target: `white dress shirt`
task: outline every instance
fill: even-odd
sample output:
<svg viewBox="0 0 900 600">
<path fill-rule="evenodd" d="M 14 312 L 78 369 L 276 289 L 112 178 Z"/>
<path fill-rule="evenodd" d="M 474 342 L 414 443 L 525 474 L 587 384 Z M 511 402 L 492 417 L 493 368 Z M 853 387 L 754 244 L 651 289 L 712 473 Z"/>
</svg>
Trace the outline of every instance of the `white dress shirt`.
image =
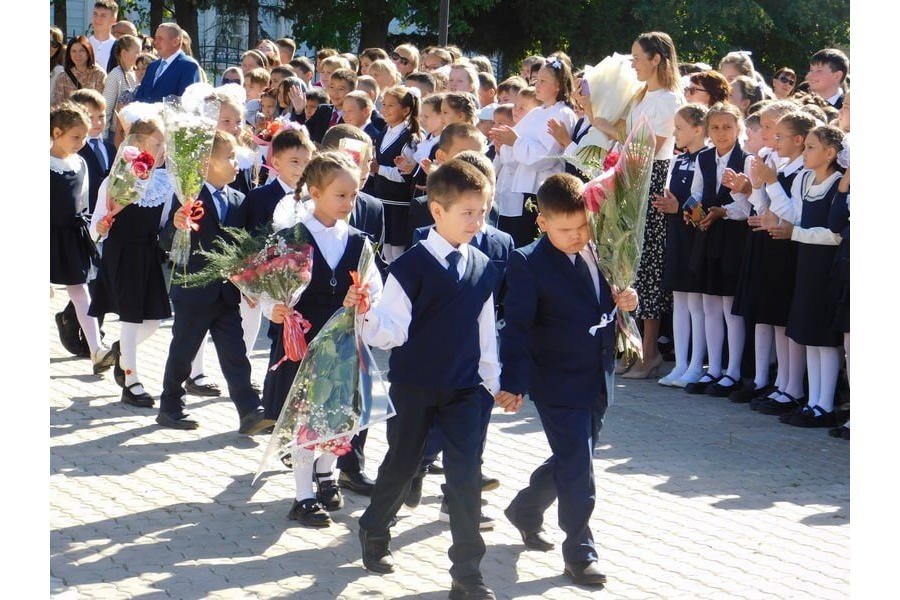
<svg viewBox="0 0 900 600">
<path fill-rule="evenodd" d="M 776 179 L 776 183 L 766 184 L 761 187 L 767 200 L 767 206 L 776 214 L 780 217 L 785 218 L 784 211 L 792 212 L 793 202 L 789 194 Z M 777 172 L 788 176 L 803 169 L 804 160 L 802 154 L 793 160 L 785 158 L 780 159 L 782 164 L 778 167 Z M 798 174 L 795 180 L 801 176 Z"/>
<path fill-rule="evenodd" d="M 561 101 L 549 106 L 541 106 L 528 112 L 514 128 L 518 136 L 512 147 L 513 157 L 517 163 L 510 192 L 535 194 L 544 180 L 552 174 L 564 172 L 564 162 L 561 157 L 563 148 L 548 131 L 547 123 L 553 118 L 563 125 L 570 137 L 577 119 L 575 112 Z"/>
<path fill-rule="evenodd" d="M 578 253 L 587 265 L 593 281 L 595 294 L 599 301 L 600 288 L 599 277 L 599 272 L 594 254 L 589 244 L 588 244 Z M 567 254 L 567 256 L 574 266 L 575 264 L 576 254 Z"/>
<path fill-rule="evenodd" d="M 363 340 L 368 344 L 386 350 L 403 345 L 407 341 L 412 314 L 412 302 L 394 276 L 389 274 L 379 303 L 373 302 L 372 307 L 366 315 L 361 332 Z M 492 293 L 485 302 L 478 318 L 480 355 L 478 372 L 486 389 L 492 394 L 499 390 L 500 365 L 497 352 L 496 327 Z M 470 248 L 466 243 L 455 248 L 432 227 L 425 239 L 419 242 L 443 268 L 447 269 L 450 265 L 444 256 L 457 249 L 462 254 L 457 266 L 460 277 L 464 274 L 469 257 Z"/>
<path fill-rule="evenodd" d="M 751 204 L 745 195 L 737 194 L 739 195 L 731 194 L 732 202 L 722 206 L 725 210 L 725 215 L 723 218 L 731 220 L 746 220 L 750 214 Z M 724 173 L 731 155 L 734 150 L 734 146 L 725 155 L 719 156 L 716 150 L 716 179 L 715 190 L 718 191 L 721 185 Z M 702 196 L 704 188 L 704 180 L 702 172 L 697 164 L 694 169 L 693 177 L 691 187 L 691 194 Z"/>
<path fill-rule="evenodd" d="M 388 128 L 379 147 L 381 152 L 384 152 L 386 148 L 390 147 L 403 133 L 408 128 L 405 121 L 398 125 Z M 404 177 L 396 166 L 379 165 L 377 173 L 390 181 L 399 183 L 404 181 Z M 409 145 L 404 145 L 401 151 L 402 155 L 411 160 L 415 160 L 413 151 Z"/>
</svg>

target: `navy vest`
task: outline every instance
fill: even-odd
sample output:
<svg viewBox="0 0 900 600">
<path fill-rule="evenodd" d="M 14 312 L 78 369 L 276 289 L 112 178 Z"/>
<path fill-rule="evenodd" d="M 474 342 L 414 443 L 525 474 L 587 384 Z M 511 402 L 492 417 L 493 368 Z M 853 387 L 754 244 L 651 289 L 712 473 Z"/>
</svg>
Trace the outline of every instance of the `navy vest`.
<svg viewBox="0 0 900 600">
<path fill-rule="evenodd" d="M 703 178 L 703 207 L 708 211 L 710 207 L 723 206 L 732 202 L 731 191 L 723 185 L 716 188 L 716 167 L 717 151 L 715 147 L 711 147 L 700 152 L 697 157 L 697 166 L 701 171 Z M 739 143 L 736 143 L 732 151 L 726 166 L 738 173 L 743 173 L 747 153 L 743 151 Z"/>
<path fill-rule="evenodd" d="M 390 265 L 390 271 L 411 301 L 412 315 L 407 340 L 403 345 L 392 350 L 389 365 L 389 382 L 443 389 L 458 389 L 476 386 L 482 381 L 478 371 L 480 352 L 478 317 L 494 289 L 497 276 L 496 269 L 485 255 L 479 252 L 470 251 L 465 273 L 459 282 L 436 260 L 422 244 L 416 244 Z"/>
<path fill-rule="evenodd" d="M 363 190 L 387 203 L 402 203 L 408 205 L 414 194 L 414 183 L 411 177 L 401 182 L 392 181 L 374 172 L 370 180 L 372 188 Z M 395 167 L 394 159 L 401 155 L 403 147 L 412 143 L 412 135 L 408 127 L 382 152 L 381 143 L 387 131 L 381 134 L 374 142 L 375 148 L 375 157 L 379 166 Z"/>
</svg>

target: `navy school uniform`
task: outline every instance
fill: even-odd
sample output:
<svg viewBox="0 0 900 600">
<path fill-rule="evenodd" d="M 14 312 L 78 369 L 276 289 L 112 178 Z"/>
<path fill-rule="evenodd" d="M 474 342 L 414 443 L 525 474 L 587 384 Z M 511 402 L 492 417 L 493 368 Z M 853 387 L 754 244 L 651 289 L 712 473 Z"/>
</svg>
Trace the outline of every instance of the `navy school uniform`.
<svg viewBox="0 0 900 600">
<path fill-rule="evenodd" d="M 835 309 L 835 304 L 829 291 L 829 281 L 838 246 L 800 243 L 798 247 L 797 265 L 793 298 L 787 323 L 786 335 L 798 344 L 812 346 L 840 346 L 843 342 L 841 334 L 835 331 L 832 326 Z M 828 227 L 831 208 L 836 196 L 839 178 L 835 179 L 827 190 L 817 195 L 809 191 L 815 176 L 814 171 L 805 171 L 799 176 L 802 201 L 802 211 L 799 227 L 806 229 Z"/>
<path fill-rule="evenodd" d="M 253 167 L 249 167 L 247 168 L 243 168 L 239 170 L 235 180 L 230 186 L 241 193 L 246 197 L 249 193 L 251 191 L 257 187 L 252 175 Z"/>
<path fill-rule="evenodd" d="M 272 223 L 274 209 L 278 203 L 286 195 L 291 194 L 293 190 L 288 191 L 277 177 L 270 182 L 253 189 L 246 195 L 245 201 L 247 217 L 247 229 L 252 232 L 259 232 Z"/>
<path fill-rule="evenodd" d="M 372 119 L 363 127 L 363 131 L 373 140 L 384 132 L 384 127 L 378 127 Z M 384 124 L 383 118 L 381 123 Z"/>
<path fill-rule="evenodd" d="M 84 159 L 78 155 L 73 155 L 66 161 L 50 156 L 50 283 L 64 285 L 76 285 L 86 283 L 91 266 L 96 257 L 96 249 L 90 237 L 87 218 L 83 210 L 87 185 L 88 169 Z"/>
<path fill-rule="evenodd" d="M 387 265 L 378 251 L 384 244 L 384 205 L 379 199 L 360 191 L 357 195 L 350 218 L 349 224 L 367 235 L 376 250 L 375 257 L 375 264 L 379 271 L 383 282 L 387 276 Z"/>
<path fill-rule="evenodd" d="M 689 292 L 701 292 L 697 275 L 689 268 L 691 257 L 698 230 L 695 226 L 685 223 L 681 207 L 690 196 L 698 152 L 693 153 L 685 152 L 674 157 L 672 163 L 669 189 L 678 201 L 679 209 L 675 214 L 666 214 L 666 243 L 662 279 L 662 287 L 670 291 Z"/>
<path fill-rule="evenodd" d="M 90 140 L 77 152 L 85 160 L 88 169 L 87 173 L 88 181 L 88 213 L 93 213 L 96 204 L 99 188 L 102 182 L 108 175 L 117 153 L 116 146 L 104 139 L 100 141 L 106 152 L 106 157 L 105 164 L 101 164 L 99 159 L 96 154 L 91 145 Z"/>
<path fill-rule="evenodd" d="M 595 502 L 592 449 L 608 404 L 614 366 L 614 325 L 601 328 L 595 337 L 588 330 L 613 309 L 613 302 L 608 284 L 598 269 L 599 292 L 582 277 L 569 256 L 553 246 L 548 237 L 544 236 L 511 254 L 506 274 L 508 291 L 505 303 L 505 325 L 500 331 L 501 389 L 516 394 L 528 394 L 537 409 L 553 455 L 532 473 L 529 486 L 519 492 L 509 507 L 512 520 L 523 530 L 536 531 L 541 528 L 544 512 L 559 497 L 559 525 L 566 535 L 562 550 L 564 561 L 569 562 L 597 559 L 589 523 Z"/>
<path fill-rule="evenodd" d="M 370 311 L 363 329 L 363 337 L 369 344 L 390 333 L 396 334 L 375 344 L 383 348 L 393 347 L 389 364 L 390 396 L 397 414 L 387 422 L 388 451 L 379 469 L 370 504 L 359 520 L 360 527 L 373 539 L 390 539 L 389 525 L 407 494 L 411 480 L 419 468 L 428 429 L 437 414 L 440 418 L 444 438 L 451 441 L 443 451 L 452 544 L 448 553 L 452 563 L 450 574 L 456 581 L 480 577 L 480 562 L 486 548 L 479 531 L 480 505 L 480 415 L 482 398 L 492 395 L 485 385 L 496 385 L 495 375 L 482 372 L 482 363 L 497 357 L 481 355 L 483 328 L 494 326 L 492 310 L 485 316 L 498 273 L 486 256 L 465 245 L 458 250 L 466 253 L 465 270 L 459 275 L 458 266 L 451 271 L 429 248 L 440 254 L 451 246 L 434 231 L 425 241 L 414 245 L 392 263 L 381 304 Z M 403 294 L 410 302 L 410 322 L 403 333 L 392 328 L 394 321 L 381 321 L 393 308 L 387 303 L 391 293 Z"/>
<path fill-rule="evenodd" d="M 830 278 L 830 286 L 835 307 L 834 318 L 831 327 L 836 331 L 842 333 L 849 333 L 850 329 L 850 221 L 849 192 L 838 192 L 832 204 L 828 225 L 832 232 L 841 234 L 842 240 L 835 254 L 835 259 Z"/>
<path fill-rule="evenodd" d="M 734 296 L 737 284 L 742 256 L 748 230 L 746 222 L 723 218 L 716 221 L 705 232 L 698 228 L 690 262 L 690 268 L 698 279 L 700 290 L 704 294 L 720 296 Z M 730 190 L 720 184 L 717 189 L 716 166 L 717 151 L 714 146 L 698 153 L 696 166 L 703 178 L 703 189 L 702 200 L 703 208 L 708 212 L 710 208 L 729 204 L 732 200 Z M 747 155 L 736 142 L 726 166 L 738 173 L 743 172 Z"/>
<path fill-rule="evenodd" d="M 766 324 L 781 327 L 786 325 L 792 300 L 797 261 L 798 244 L 791 240 L 777 240 L 772 238 L 767 231 L 749 231 L 732 309 L 733 314 L 743 316 L 748 322 Z M 793 182 L 802 168 L 802 158 L 791 171 L 777 172 L 777 183 L 786 195 L 790 195 Z"/>
<path fill-rule="evenodd" d="M 409 207 L 414 193 L 414 182 L 411 176 L 404 177 L 403 181 L 393 181 L 375 171 L 371 175 L 363 190 L 382 201 L 384 208 L 385 232 L 385 244 L 406 247 L 410 246 L 411 234 L 408 224 Z M 386 147 L 382 147 L 383 140 L 388 131 L 387 129 L 374 140 L 375 158 L 380 167 L 395 168 L 394 160 L 400 156 L 404 147 L 413 143 L 412 134 L 408 127 Z"/>
<path fill-rule="evenodd" d="M 190 374 L 191 363 L 209 331 L 215 345 L 222 372 L 227 382 L 230 397 L 241 418 L 260 407 L 259 397 L 251 385 L 251 368 L 246 352 L 239 308 L 240 292 L 234 285 L 224 280 L 206 286 L 188 288 L 173 284 L 170 293 L 174 310 L 173 335 L 164 372 L 163 389 L 160 399 L 160 413 L 165 413 L 175 418 L 181 418 L 185 407 L 183 384 Z M 191 232 L 191 255 L 186 268 L 187 272 L 196 272 L 204 267 L 207 261 L 197 251 L 200 247 L 212 248 L 214 239 L 225 235 L 220 226 L 220 213 L 205 182 L 198 198 L 203 202 L 204 214 L 198 222 L 199 230 Z M 235 227 L 246 227 L 246 208 L 242 194 L 226 186 L 222 190 L 228 205 L 223 225 Z M 167 237 L 174 232 L 173 217 L 180 204 L 173 200 L 173 208 L 168 218 Z"/>
</svg>

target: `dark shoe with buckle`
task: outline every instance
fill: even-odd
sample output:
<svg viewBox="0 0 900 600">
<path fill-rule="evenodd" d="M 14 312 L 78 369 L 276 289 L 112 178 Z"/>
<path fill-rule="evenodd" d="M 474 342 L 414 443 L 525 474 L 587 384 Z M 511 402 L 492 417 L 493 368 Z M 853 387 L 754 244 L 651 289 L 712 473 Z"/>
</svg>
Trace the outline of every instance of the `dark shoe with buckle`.
<svg viewBox="0 0 900 600">
<path fill-rule="evenodd" d="M 706 393 L 707 389 L 715 383 L 716 379 L 707 373 L 705 373 L 698 381 L 686 384 L 683 390 L 689 394 L 702 394 Z"/>
<path fill-rule="evenodd" d="M 328 512 L 338 510 L 343 507 L 344 501 L 340 489 L 334 480 L 332 472 L 317 472 L 317 462 L 314 462 L 313 467 L 314 472 L 313 475 L 317 488 L 316 499 Z"/>
<path fill-rule="evenodd" d="M 142 408 L 152 408 L 154 405 L 154 398 L 144 390 L 142 385 L 139 381 L 133 384 L 124 388 L 121 397 L 121 402 L 134 406 Z M 140 392 L 135 392 L 136 387 L 140 389 Z"/>
<path fill-rule="evenodd" d="M 755 398 L 762 396 L 766 396 L 777 389 L 771 385 L 767 385 L 761 388 L 756 388 L 752 385 L 749 385 L 740 390 L 734 390 L 728 396 L 731 403 L 749 403 Z"/>
<path fill-rule="evenodd" d="M 373 572 L 385 574 L 394 572 L 394 562 L 389 547 L 389 535 L 377 536 L 372 535 L 364 529 L 360 527 L 359 534 L 359 538 L 361 543 L 363 564 L 366 569 Z"/>
<path fill-rule="evenodd" d="M 115 354 L 115 359 L 113 367 L 113 372 L 114 380 L 118 386 L 124 389 L 126 386 L 126 374 L 120 363 L 121 356 L 120 347 L 120 342 L 116 341 L 111 345 L 111 349 Z"/>
<path fill-rule="evenodd" d="M 495 600 L 496 597 L 493 591 L 484 584 L 483 581 L 477 580 L 470 581 L 452 580 L 451 589 L 447 600 Z"/>
<path fill-rule="evenodd" d="M 117 354 L 113 349 L 105 349 L 101 346 L 97 351 L 91 355 L 93 375 L 98 375 L 106 371 L 113 366 L 116 360 Z"/>
<path fill-rule="evenodd" d="M 288 518 L 299 522 L 306 527 L 317 528 L 322 528 L 330 526 L 332 522 L 331 518 L 321 505 L 316 499 L 310 498 L 299 501 L 295 499 L 289 513 Z"/>
<path fill-rule="evenodd" d="M 782 393 L 775 387 L 772 391 L 767 393 L 758 395 L 750 400 L 750 409 L 755 411 L 759 411 L 760 407 L 768 402 L 773 399 L 770 397 L 773 392 L 780 394 Z"/>
<path fill-rule="evenodd" d="M 481 478 L 481 491 L 491 491 L 496 489 L 500 487 L 500 481 L 496 478 L 485 477 L 482 473 Z"/>
<path fill-rule="evenodd" d="M 515 521 L 513 517 L 513 513 L 510 506 L 504 510 L 504 514 L 512 525 L 517 529 L 526 547 L 535 550 L 545 552 L 552 550 L 556 545 L 547 538 L 542 528 L 529 532 L 519 526 Z"/>
<path fill-rule="evenodd" d="M 774 399 L 770 399 L 759 405 L 758 410 L 761 414 L 774 415 L 783 415 L 792 413 L 797 411 L 800 406 L 798 402 L 792 399 L 785 394 L 782 394 L 782 397 L 789 397 L 789 402 L 780 402 Z"/>
<path fill-rule="evenodd" d="M 274 420 L 264 418 L 263 408 L 259 408 L 241 417 L 238 433 L 249 435 L 254 435 L 260 433 L 269 426 L 274 425 Z"/>
<path fill-rule="evenodd" d="M 838 438 L 842 438 L 846 440 L 850 440 L 850 428 L 845 425 L 840 426 L 829 429 L 828 433 L 830 437 Z"/>
<path fill-rule="evenodd" d="M 808 428 L 834 427 L 836 423 L 835 415 L 834 411 L 828 412 L 824 411 L 821 407 L 817 406 L 814 407 L 804 406 L 801 411 L 791 417 L 786 423 L 793 426 Z"/>
<path fill-rule="evenodd" d="M 368 477 L 364 472 L 349 473 L 341 471 L 338 480 L 338 485 L 342 488 L 347 489 L 363 496 L 370 496 L 374 487 L 375 482 Z"/>
<path fill-rule="evenodd" d="M 408 508 L 414 508 L 418 506 L 421 501 L 423 484 L 425 476 L 425 472 L 423 471 L 418 473 L 412 478 L 404 503 Z"/>
<path fill-rule="evenodd" d="M 605 575 L 600 571 L 596 561 L 579 561 L 565 564 L 564 574 L 570 578 L 575 583 L 581 585 L 601 586 L 605 584 L 607 580 Z"/>
<path fill-rule="evenodd" d="M 203 374 L 201 374 L 196 377 L 192 378 L 189 377 L 185 384 L 185 388 L 186 392 L 196 396 L 211 397 L 218 397 L 222 394 L 220 388 L 214 382 L 199 383 L 197 382 L 203 379 L 209 379 Z"/>
<path fill-rule="evenodd" d="M 726 374 L 721 377 L 713 384 L 706 389 L 706 394 L 715 397 L 727 397 L 734 392 L 739 391 L 743 389 L 743 383 L 740 379 L 737 380 Z M 723 385 L 723 381 L 729 383 L 729 385 Z"/>
<path fill-rule="evenodd" d="M 166 413 L 159 413 L 156 418 L 156 423 L 164 427 L 183 430 L 191 430 L 199 428 L 199 422 L 186 418 L 186 415 L 174 415 Z"/>
</svg>

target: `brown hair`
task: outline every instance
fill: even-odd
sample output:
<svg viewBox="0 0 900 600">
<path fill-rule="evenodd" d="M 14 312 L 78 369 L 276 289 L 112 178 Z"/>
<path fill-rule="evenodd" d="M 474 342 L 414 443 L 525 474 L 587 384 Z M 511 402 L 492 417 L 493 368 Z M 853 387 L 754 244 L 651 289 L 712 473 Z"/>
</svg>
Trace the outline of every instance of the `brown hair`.
<svg viewBox="0 0 900 600">
<path fill-rule="evenodd" d="M 270 73 L 266 69 L 259 67 L 249 70 L 244 77 L 245 82 L 261 85 L 264 87 L 268 86 L 270 81 Z"/>
<path fill-rule="evenodd" d="M 658 55 L 661 59 L 657 69 L 657 77 L 661 86 L 671 91 L 677 91 L 680 82 L 677 55 L 673 41 L 667 33 L 655 31 L 640 34 L 636 41 L 650 59 Z M 641 93 L 641 98 L 646 91 L 646 84 Z"/>
<path fill-rule="evenodd" d="M 697 103 L 692 103 L 681 107 L 675 114 L 679 116 L 686 122 L 695 127 L 701 126 L 705 127 L 706 117 L 709 108 L 705 105 Z"/>
<path fill-rule="evenodd" d="M 397 99 L 402 108 L 409 108 L 409 114 L 407 118 L 409 122 L 409 127 L 414 139 L 418 139 L 420 131 L 419 120 L 419 98 L 408 88 L 404 86 L 393 86 L 384 91 L 384 96 L 392 96 Z"/>
<path fill-rule="evenodd" d="M 58 28 L 54 26 L 50 26 L 50 35 L 52 39 L 52 42 L 56 44 L 57 51 L 50 59 L 50 70 L 52 71 L 55 66 L 59 65 L 63 65 L 66 52 L 65 40 L 63 32 Z"/>
<path fill-rule="evenodd" d="M 87 108 L 87 107 L 101 111 L 105 111 L 107 107 L 106 100 L 102 94 L 93 88 L 82 88 L 75 91 L 69 96 L 69 100 Z"/>
<path fill-rule="evenodd" d="M 304 184 L 308 187 L 315 186 L 323 189 L 330 184 L 340 172 L 348 172 L 356 180 L 360 180 L 360 170 L 349 154 L 336 150 L 328 150 L 318 153 L 312 158 L 304 170 L 303 174 L 297 186 L 298 191 Z"/>
<path fill-rule="evenodd" d="M 63 133 L 77 126 L 83 126 L 86 130 L 90 128 L 90 118 L 84 108 L 74 102 L 68 101 L 64 101 L 51 108 L 50 113 L 50 134 L 52 139 L 54 129 L 59 128 Z"/>
<path fill-rule="evenodd" d="M 64 67 L 69 70 L 74 69 L 74 64 L 71 58 L 72 49 L 74 44 L 80 44 L 85 50 L 87 54 L 87 58 L 86 67 L 89 69 L 93 68 L 95 61 L 95 56 L 92 45 L 90 43 L 87 37 L 83 35 L 73 36 L 69 41 L 66 47 L 64 63 Z"/>
<path fill-rule="evenodd" d="M 778 124 L 784 124 L 788 126 L 795 135 L 799 135 L 805 138 L 816 126 L 816 121 L 812 116 L 806 113 L 798 111 L 794 111 L 784 115 L 778 120 Z"/>
<path fill-rule="evenodd" d="M 468 123 L 452 123 L 442 130 L 437 147 L 447 153 L 457 139 L 476 139 L 484 145 L 484 136 L 475 126 Z"/>
<path fill-rule="evenodd" d="M 446 210 L 458 201 L 463 193 L 483 193 L 490 187 L 490 182 L 478 169 L 467 162 L 454 158 L 431 170 L 427 177 L 426 184 L 428 203 L 436 203 Z"/>
<path fill-rule="evenodd" d="M 689 77 L 691 83 L 699 85 L 709 93 L 709 107 L 720 102 L 728 102 L 731 91 L 731 85 L 723 75 L 717 71 L 711 70 L 692 73 Z"/>
<path fill-rule="evenodd" d="M 566 215 L 585 212 L 585 207 L 583 196 L 583 184 L 581 180 L 569 173 L 557 173 L 550 176 L 542 183 L 537 192 L 537 203 L 539 212 L 545 215 Z"/>
</svg>

